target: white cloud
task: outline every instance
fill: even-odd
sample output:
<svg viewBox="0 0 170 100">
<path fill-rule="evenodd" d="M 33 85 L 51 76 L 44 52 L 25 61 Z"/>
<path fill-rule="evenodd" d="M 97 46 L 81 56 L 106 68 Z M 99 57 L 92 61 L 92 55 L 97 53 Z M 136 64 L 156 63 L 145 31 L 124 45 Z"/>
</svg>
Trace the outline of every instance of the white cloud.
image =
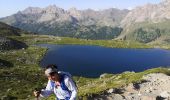
<svg viewBox="0 0 170 100">
<path fill-rule="evenodd" d="M 126 9 L 131 10 L 135 7 L 129 7 Z"/>
</svg>

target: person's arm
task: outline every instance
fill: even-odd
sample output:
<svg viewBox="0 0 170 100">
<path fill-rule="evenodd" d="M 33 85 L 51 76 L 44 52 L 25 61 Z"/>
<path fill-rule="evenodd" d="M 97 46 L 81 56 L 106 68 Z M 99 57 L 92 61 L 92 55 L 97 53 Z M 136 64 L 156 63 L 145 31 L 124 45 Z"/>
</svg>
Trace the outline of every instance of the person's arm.
<svg viewBox="0 0 170 100">
<path fill-rule="evenodd" d="M 67 77 L 65 80 L 65 83 L 69 90 L 71 91 L 71 95 L 70 100 L 75 100 L 77 95 L 77 88 L 75 84 L 71 78 Z"/>
<path fill-rule="evenodd" d="M 53 82 L 49 80 L 47 84 L 46 89 L 42 89 L 40 95 L 42 97 L 47 97 L 53 93 L 54 87 L 54 83 L 51 83 Z"/>
</svg>

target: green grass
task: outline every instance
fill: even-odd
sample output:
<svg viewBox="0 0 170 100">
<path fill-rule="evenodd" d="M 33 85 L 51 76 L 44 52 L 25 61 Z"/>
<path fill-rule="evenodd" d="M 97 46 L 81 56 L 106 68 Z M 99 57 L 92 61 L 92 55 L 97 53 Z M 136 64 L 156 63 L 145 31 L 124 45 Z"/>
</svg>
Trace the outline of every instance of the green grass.
<svg viewBox="0 0 170 100">
<path fill-rule="evenodd" d="M 22 99 L 31 96 L 32 92 L 32 88 L 33 90 L 34 88 L 44 84 L 45 80 L 42 73 L 40 66 L 38 65 L 40 60 L 43 56 L 46 50 L 45 48 L 31 47 L 28 48 L 28 49 L 13 51 L 9 51 L 1 53 L 0 54 L 1 59 L 12 63 L 13 65 L 13 67 L 5 68 L 4 69 L 2 65 L 0 71 L 0 87 L 2 92 L 0 93 L 0 97 L 6 95 L 9 97 L 16 97 Z"/>
<path fill-rule="evenodd" d="M 153 46 L 144 44 L 137 42 L 133 41 L 129 41 L 113 40 L 93 40 L 81 39 L 65 37 L 59 37 L 43 35 L 39 36 L 40 35 L 24 35 L 20 37 L 16 36 L 12 36 L 11 38 L 16 39 L 20 41 L 23 41 L 29 45 L 36 44 L 42 44 L 46 43 L 51 44 L 62 44 L 79 45 L 92 45 L 108 47 L 117 48 L 153 48 Z"/>
</svg>

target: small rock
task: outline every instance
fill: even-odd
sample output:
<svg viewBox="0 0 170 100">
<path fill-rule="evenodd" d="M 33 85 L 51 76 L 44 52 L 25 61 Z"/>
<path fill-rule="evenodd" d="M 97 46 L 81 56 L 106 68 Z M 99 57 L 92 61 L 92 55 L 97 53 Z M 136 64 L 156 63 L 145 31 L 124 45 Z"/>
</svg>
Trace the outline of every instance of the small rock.
<svg viewBox="0 0 170 100">
<path fill-rule="evenodd" d="M 105 78 L 107 74 L 101 74 L 100 77 L 100 79 Z"/>
<path fill-rule="evenodd" d="M 169 97 L 170 99 L 170 94 L 166 91 L 165 91 L 161 93 L 160 96 L 160 97 L 168 99 Z"/>
<path fill-rule="evenodd" d="M 124 99 L 121 95 L 117 94 L 114 95 L 112 100 L 124 100 Z"/>
<path fill-rule="evenodd" d="M 116 91 L 114 89 L 110 89 L 106 92 L 109 93 L 114 93 Z"/>
</svg>

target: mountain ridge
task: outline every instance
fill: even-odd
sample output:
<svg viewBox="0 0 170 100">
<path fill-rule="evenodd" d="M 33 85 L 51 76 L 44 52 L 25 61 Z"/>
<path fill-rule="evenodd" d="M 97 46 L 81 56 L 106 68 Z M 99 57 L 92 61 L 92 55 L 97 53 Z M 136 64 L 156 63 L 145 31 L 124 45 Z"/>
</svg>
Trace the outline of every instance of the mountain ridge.
<svg viewBox="0 0 170 100">
<path fill-rule="evenodd" d="M 35 32 L 41 34 L 69 37 L 88 39 L 113 39 L 132 40 L 144 43 L 148 43 L 159 40 L 166 41 L 169 37 L 162 39 L 162 37 L 169 36 L 170 30 L 164 25 L 169 25 L 170 17 L 170 0 L 164 0 L 157 4 L 148 4 L 141 6 L 139 6 L 131 10 L 121 10 L 114 8 L 106 9 L 97 11 L 90 9 L 83 10 L 79 10 L 75 8 L 71 8 L 67 10 L 60 8 L 55 5 L 51 5 L 44 8 L 30 7 L 11 16 L 6 17 L 0 19 L 0 21 L 4 22 L 8 24 L 25 30 Z"/>
<path fill-rule="evenodd" d="M 90 39 L 112 39 L 118 36 L 120 33 L 122 29 L 118 27 L 123 17 L 127 14 L 129 10 L 121 10 L 113 8 L 100 11 L 95 11 L 91 9 L 83 10 L 77 10 L 76 8 L 68 9 L 70 10 L 65 10 L 54 5 L 50 5 L 50 6 L 44 8 L 30 7 L 13 15 L 3 18 L 0 19 L 0 21 L 4 22 L 10 25 L 23 29 L 27 31 L 30 31 L 42 34 L 46 34 L 60 36 L 72 37 Z M 88 28 L 91 27 L 93 28 Z"/>
</svg>

